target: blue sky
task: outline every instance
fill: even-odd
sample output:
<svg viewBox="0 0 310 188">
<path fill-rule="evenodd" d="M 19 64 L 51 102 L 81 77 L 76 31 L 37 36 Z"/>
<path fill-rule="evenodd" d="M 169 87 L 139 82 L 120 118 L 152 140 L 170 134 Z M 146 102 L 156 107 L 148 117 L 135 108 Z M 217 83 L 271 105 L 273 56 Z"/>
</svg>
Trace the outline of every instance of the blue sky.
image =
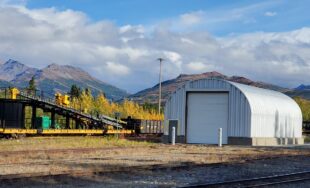
<svg viewBox="0 0 310 188">
<path fill-rule="evenodd" d="M 0 61 L 14 59 L 33 67 L 42 68 L 52 63 L 77 66 L 87 71 L 96 78 L 124 89 L 131 93 L 150 87 L 157 84 L 159 67 L 156 58 L 161 57 L 166 59 L 163 69 L 163 80 L 174 78 L 180 74 L 192 74 L 213 71 L 217 71 L 229 76 L 236 75 L 291 88 L 302 84 L 310 84 L 310 25 L 309 0 L 278 0 L 270 1 L 248 0 L 232 1 L 190 0 L 158 0 L 154 1 L 144 0 L 56 0 L 0 0 L 0 25 L 6 27 L 0 27 Z"/>
<path fill-rule="evenodd" d="M 72 9 L 84 12 L 94 21 L 105 20 L 109 20 L 120 26 L 128 24 L 135 25 L 141 24 L 146 25 L 152 24 L 167 19 L 172 19 L 184 14 L 191 12 L 202 11 L 211 19 L 225 17 L 226 13 L 228 17 L 231 11 L 237 11 L 247 16 L 241 22 L 239 19 L 233 20 L 224 20 L 209 24 L 201 25 L 193 29 L 196 30 L 206 30 L 214 35 L 221 36 L 230 34 L 260 31 L 272 32 L 287 31 L 304 27 L 310 25 L 310 12 L 309 14 L 310 0 L 300 0 L 296 1 L 288 0 L 260 1 L 262 0 L 217 1 L 219 0 L 158 0 L 154 1 L 142 0 L 63 0 L 59 1 L 39 0 L 27 0 L 27 7 L 32 8 L 38 8 L 55 7 L 60 10 Z"/>
</svg>

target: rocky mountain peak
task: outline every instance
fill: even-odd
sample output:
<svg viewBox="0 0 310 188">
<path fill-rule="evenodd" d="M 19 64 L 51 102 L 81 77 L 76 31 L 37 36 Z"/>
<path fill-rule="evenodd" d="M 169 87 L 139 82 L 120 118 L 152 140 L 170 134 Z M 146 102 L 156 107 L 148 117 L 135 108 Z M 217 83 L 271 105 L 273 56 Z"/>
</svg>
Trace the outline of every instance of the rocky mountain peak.
<svg viewBox="0 0 310 188">
<path fill-rule="evenodd" d="M 29 67 L 15 60 L 11 59 L 0 65 L 0 85 L 5 86 L 11 84 L 17 87 L 27 87 L 29 81 L 34 75 L 37 85 L 38 89 L 44 91 L 48 94 L 53 97 L 53 93 L 56 91 L 59 91 L 63 93 L 67 93 L 70 89 L 70 87 L 74 84 L 82 88 L 89 88 L 95 96 L 103 91 L 109 99 L 118 100 L 129 94 L 127 92 L 112 85 L 103 82 L 93 77 L 88 73 L 80 68 L 68 65 L 61 65 L 54 63 L 51 64 L 42 69 L 37 69 Z"/>
<path fill-rule="evenodd" d="M 201 74 L 203 75 L 211 77 L 221 77 L 226 76 L 216 71 L 212 71 L 210 72 L 206 72 Z"/>
<path fill-rule="evenodd" d="M 15 60 L 11 59 L 10 59 L 3 64 L 0 64 L 0 80 L 11 81 L 13 80 L 20 75 L 26 72 L 33 72 L 34 70 L 34 69 L 27 66 Z"/>
<path fill-rule="evenodd" d="M 29 68 L 28 67 L 21 63 L 15 60 L 11 59 L 10 59 L 4 63 L 3 66 L 5 66 L 7 68 L 15 68 L 16 69 L 25 67 Z"/>
<path fill-rule="evenodd" d="M 81 80 L 85 79 L 89 80 L 93 79 L 87 72 L 79 68 L 67 65 L 60 65 L 53 63 L 42 69 L 41 73 L 39 74 L 42 75 L 44 77 L 51 79 L 70 79 Z"/>
<path fill-rule="evenodd" d="M 249 84 L 253 83 L 253 81 L 247 78 L 240 76 L 233 76 L 229 79 L 232 81 L 236 82 L 251 85 Z"/>
<path fill-rule="evenodd" d="M 58 64 L 54 63 L 50 64 L 45 68 L 50 69 L 58 69 L 60 66 Z"/>
<path fill-rule="evenodd" d="M 310 90 L 310 86 L 308 85 L 301 84 L 300 86 L 299 84 L 299 86 L 294 89 L 296 90 Z"/>
</svg>

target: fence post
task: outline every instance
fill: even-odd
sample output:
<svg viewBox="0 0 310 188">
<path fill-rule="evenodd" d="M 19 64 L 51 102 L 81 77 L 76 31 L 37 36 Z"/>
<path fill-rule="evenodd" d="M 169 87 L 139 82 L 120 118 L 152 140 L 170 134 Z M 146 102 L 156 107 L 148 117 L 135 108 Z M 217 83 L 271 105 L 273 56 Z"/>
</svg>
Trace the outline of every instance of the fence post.
<svg viewBox="0 0 310 188">
<path fill-rule="evenodd" d="M 175 136 L 176 130 L 175 132 L 175 127 L 172 127 L 172 135 L 171 139 L 173 139 L 171 141 L 172 145 L 175 145 L 175 138 L 176 134 Z"/>
<path fill-rule="evenodd" d="M 219 128 L 218 131 L 218 146 L 221 147 L 222 147 L 222 128 Z"/>
</svg>

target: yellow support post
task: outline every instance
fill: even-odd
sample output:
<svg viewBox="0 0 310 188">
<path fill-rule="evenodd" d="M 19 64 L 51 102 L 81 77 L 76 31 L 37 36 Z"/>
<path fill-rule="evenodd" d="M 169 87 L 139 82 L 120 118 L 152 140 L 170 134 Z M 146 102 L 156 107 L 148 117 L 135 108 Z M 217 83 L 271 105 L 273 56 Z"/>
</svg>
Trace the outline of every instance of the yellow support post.
<svg viewBox="0 0 310 188">
<path fill-rule="evenodd" d="M 70 102 L 69 97 L 68 95 L 62 95 L 62 94 L 57 92 L 55 95 L 55 103 L 59 105 L 65 106 L 69 106 Z"/>
<path fill-rule="evenodd" d="M 64 95 L 62 98 L 62 104 L 65 106 L 69 106 L 70 102 L 69 100 L 69 96 L 68 95 Z"/>
<path fill-rule="evenodd" d="M 62 95 L 61 94 L 57 92 L 55 95 L 55 103 L 59 105 L 61 105 L 62 101 Z"/>
<path fill-rule="evenodd" d="M 16 88 L 12 88 L 11 90 L 10 88 L 11 95 L 11 99 L 15 99 L 14 100 L 16 99 L 18 94 L 20 93 L 18 89 Z"/>
</svg>

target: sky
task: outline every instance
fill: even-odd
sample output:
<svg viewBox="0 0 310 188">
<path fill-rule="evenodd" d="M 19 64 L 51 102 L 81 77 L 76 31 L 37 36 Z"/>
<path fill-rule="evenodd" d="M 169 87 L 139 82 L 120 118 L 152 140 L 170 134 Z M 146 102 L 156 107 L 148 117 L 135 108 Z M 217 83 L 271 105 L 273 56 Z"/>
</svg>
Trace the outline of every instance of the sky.
<svg viewBox="0 0 310 188">
<path fill-rule="evenodd" d="M 77 66 L 89 72 L 92 76 L 133 93 L 154 85 L 158 82 L 159 63 L 155 60 L 159 57 L 164 58 L 163 75 L 164 80 L 173 78 L 181 74 L 190 74 L 216 71 L 230 76 L 234 75 L 243 76 L 254 80 L 267 82 L 290 88 L 303 84 L 310 84 L 310 14 L 308 10 L 310 6 L 310 1 L 306 0 L 291 1 L 287 0 L 264 1 L 260 0 L 223 1 L 209 0 L 159 0 L 155 1 L 141 0 L 64 0 L 60 1 L 46 0 L 0 0 L 0 61 L 14 59 L 32 67 L 43 68 L 52 63 Z"/>
</svg>

